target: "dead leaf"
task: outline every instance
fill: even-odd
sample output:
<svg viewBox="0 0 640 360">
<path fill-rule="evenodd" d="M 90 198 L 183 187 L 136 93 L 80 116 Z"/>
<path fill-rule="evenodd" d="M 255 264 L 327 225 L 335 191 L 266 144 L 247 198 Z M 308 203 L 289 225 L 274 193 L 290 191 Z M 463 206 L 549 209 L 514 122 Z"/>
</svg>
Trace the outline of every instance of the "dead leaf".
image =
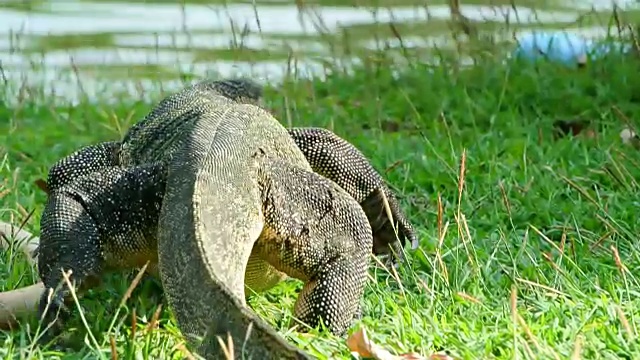
<svg viewBox="0 0 640 360">
<path fill-rule="evenodd" d="M 587 129 L 584 133 L 584 137 L 592 139 L 595 139 L 597 137 L 597 133 L 592 129 Z"/>
<path fill-rule="evenodd" d="M 361 328 L 349 336 L 346 343 L 351 352 L 356 354 L 363 358 L 370 358 L 378 360 L 452 360 L 454 359 L 445 354 L 434 354 L 427 358 L 417 353 L 407 353 L 399 355 L 393 355 L 387 350 L 371 341 L 368 336 L 365 328 Z"/>
<path fill-rule="evenodd" d="M 48 185 L 45 180 L 41 179 L 38 179 L 34 181 L 34 183 L 35 185 L 47 194 L 49 194 L 49 190 Z"/>
<path fill-rule="evenodd" d="M 454 360 L 452 357 L 446 354 L 434 354 L 429 357 L 429 360 Z"/>
</svg>

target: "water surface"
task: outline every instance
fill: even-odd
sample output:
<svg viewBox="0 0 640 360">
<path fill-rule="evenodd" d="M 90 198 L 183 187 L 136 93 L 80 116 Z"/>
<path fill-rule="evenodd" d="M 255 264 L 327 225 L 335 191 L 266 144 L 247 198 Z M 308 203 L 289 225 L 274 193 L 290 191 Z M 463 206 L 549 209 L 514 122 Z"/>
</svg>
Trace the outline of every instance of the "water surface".
<svg viewBox="0 0 640 360">
<path fill-rule="evenodd" d="M 402 45 L 422 49 L 453 49 L 454 45 L 444 20 L 450 17 L 450 9 L 444 5 L 383 8 L 377 9 L 319 6 L 302 11 L 292 4 L 265 4 L 187 5 L 111 2 L 50 1 L 35 11 L 22 11 L 0 8 L 0 60 L 7 76 L 14 80 L 26 78 L 32 83 L 44 82 L 61 94 L 77 97 L 77 78 L 68 71 L 73 67 L 77 68 L 86 92 L 101 93 L 105 76 L 111 85 L 125 89 L 152 81 L 153 71 L 139 71 L 141 66 L 153 66 L 168 84 L 179 85 L 178 77 L 185 72 L 196 78 L 216 73 L 221 76 L 252 75 L 259 80 L 277 81 L 291 65 L 286 62 L 292 51 L 300 73 L 323 74 L 322 62 L 338 58 L 342 41 L 339 35 L 346 32 L 359 34 L 348 46 L 363 51 L 399 47 L 401 41 L 390 36 L 382 37 L 367 30 L 367 26 L 376 22 L 393 22 L 397 24 L 412 24 L 411 31 L 403 33 Z M 495 39 L 509 41 L 520 31 L 542 26 L 569 27 L 569 31 L 593 38 L 606 36 L 607 32 L 603 25 L 579 27 L 573 25 L 586 10 L 593 9 L 604 11 L 612 9 L 612 2 L 599 0 L 566 0 L 558 4 L 563 10 L 530 9 L 526 7 L 463 5 L 461 10 L 466 17 L 479 22 L 508 22 L 513 25 L 493 29 Z M 639 6 L 635 0 L 617 1 L 619 7 L 633 11 Z M 425 61 L 429 61 L 430 51 L 425 51 Z M 131 65 L 131 71 L 121 71 Z"/>
</svg>

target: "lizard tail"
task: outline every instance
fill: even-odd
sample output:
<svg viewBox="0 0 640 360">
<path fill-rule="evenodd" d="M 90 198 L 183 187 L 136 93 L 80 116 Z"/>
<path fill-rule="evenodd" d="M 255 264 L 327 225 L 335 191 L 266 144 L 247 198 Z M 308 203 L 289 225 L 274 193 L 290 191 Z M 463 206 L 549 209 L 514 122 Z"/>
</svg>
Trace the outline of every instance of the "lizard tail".
<svg viewBox="0 0 640 360">
<path fill-rule="evenodd" d="M 236 358 L 273 359 L 309 359 L 302 351 L 287 343 L 268 324 L 249 309 L 244 301 L 244 286 L 245 268 L 253 246 L 263 229 L 260 196 L 257 184 L 248 179 L 254 179 L 252 157 L 245 154 L 248 150 L 241 145 L 224 147 L 242 134 L 242 129 L 233 124 L 220 126 L 220 116 L 233 117 L 231 113 L 212 110 L 199 118 L 189 130 L 168 166 L 166 189 L 158 225 L 158 264 L 165 295 L 182 333 L 195 351 L 206 359 Z M 228 342 L 233 344 L 233 355 L 229 356 Z"/>
</svg>

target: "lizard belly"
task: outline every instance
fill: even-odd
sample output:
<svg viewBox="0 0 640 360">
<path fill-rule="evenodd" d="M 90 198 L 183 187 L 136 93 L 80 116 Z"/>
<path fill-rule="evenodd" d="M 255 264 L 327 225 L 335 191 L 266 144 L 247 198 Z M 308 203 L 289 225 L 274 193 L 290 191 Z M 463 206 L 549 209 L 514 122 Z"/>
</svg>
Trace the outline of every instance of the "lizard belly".
<svg viewBox="0 0 640 360">
<path fill-rule="evenodd" d="M 148 270 L 151 272 L 157 268 L 158 261 L 157 244 L 156 240 L 140 234 L 133 234 L 129 233 L 124 235 L 116 236 L 108 241 L 104 241 L 105 246 L 104 257 L 105 263 L 108 268 L 115 270 L 125 270 L 143 267 L 148 261 Z"/>
<path fill-rule="evenodd" d="M 245 272 L 245 298 L 254 292 L 262 292 L 270 289 L 287 278 L 286 274 L 278 270 L 260 257 L 254 250 L 250 255 Z"/>
</svg>

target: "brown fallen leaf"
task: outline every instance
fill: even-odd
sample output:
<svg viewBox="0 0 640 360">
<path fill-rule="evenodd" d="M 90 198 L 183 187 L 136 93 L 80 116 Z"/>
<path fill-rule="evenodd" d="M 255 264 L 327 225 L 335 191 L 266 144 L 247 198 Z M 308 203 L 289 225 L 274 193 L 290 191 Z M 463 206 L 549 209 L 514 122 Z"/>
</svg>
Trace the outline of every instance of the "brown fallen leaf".
<svg viewBox="0 0 640 360">
<path fill-rule="evenodd" d="M 434 354 L 429 357 L 429 360 L 454 360 L 452 357 L 446 354 Z"/>
<path fill-rule="evenodd" d="M 34 181 L 34 183 L 35 185 L 47 194 L 49 194 L 49 190 L 48 185 L 46 181 L 42 179 L 38 179 Z"/>
<path fill-rule="evenodd" d="M 368 336 L 365 328 L 361 328 L 348 337 L 346 343 L 351 352 L 357 354 L 363 358 L 370 358 L 378 360 L 452 360 L 454 359 L 445 354 L 435 354 L 428 357 L 428 358 L 416 353 L 407 353 L 399 355 L 394 355 L 379 345 L 370 340 Z"/>
</svg>

